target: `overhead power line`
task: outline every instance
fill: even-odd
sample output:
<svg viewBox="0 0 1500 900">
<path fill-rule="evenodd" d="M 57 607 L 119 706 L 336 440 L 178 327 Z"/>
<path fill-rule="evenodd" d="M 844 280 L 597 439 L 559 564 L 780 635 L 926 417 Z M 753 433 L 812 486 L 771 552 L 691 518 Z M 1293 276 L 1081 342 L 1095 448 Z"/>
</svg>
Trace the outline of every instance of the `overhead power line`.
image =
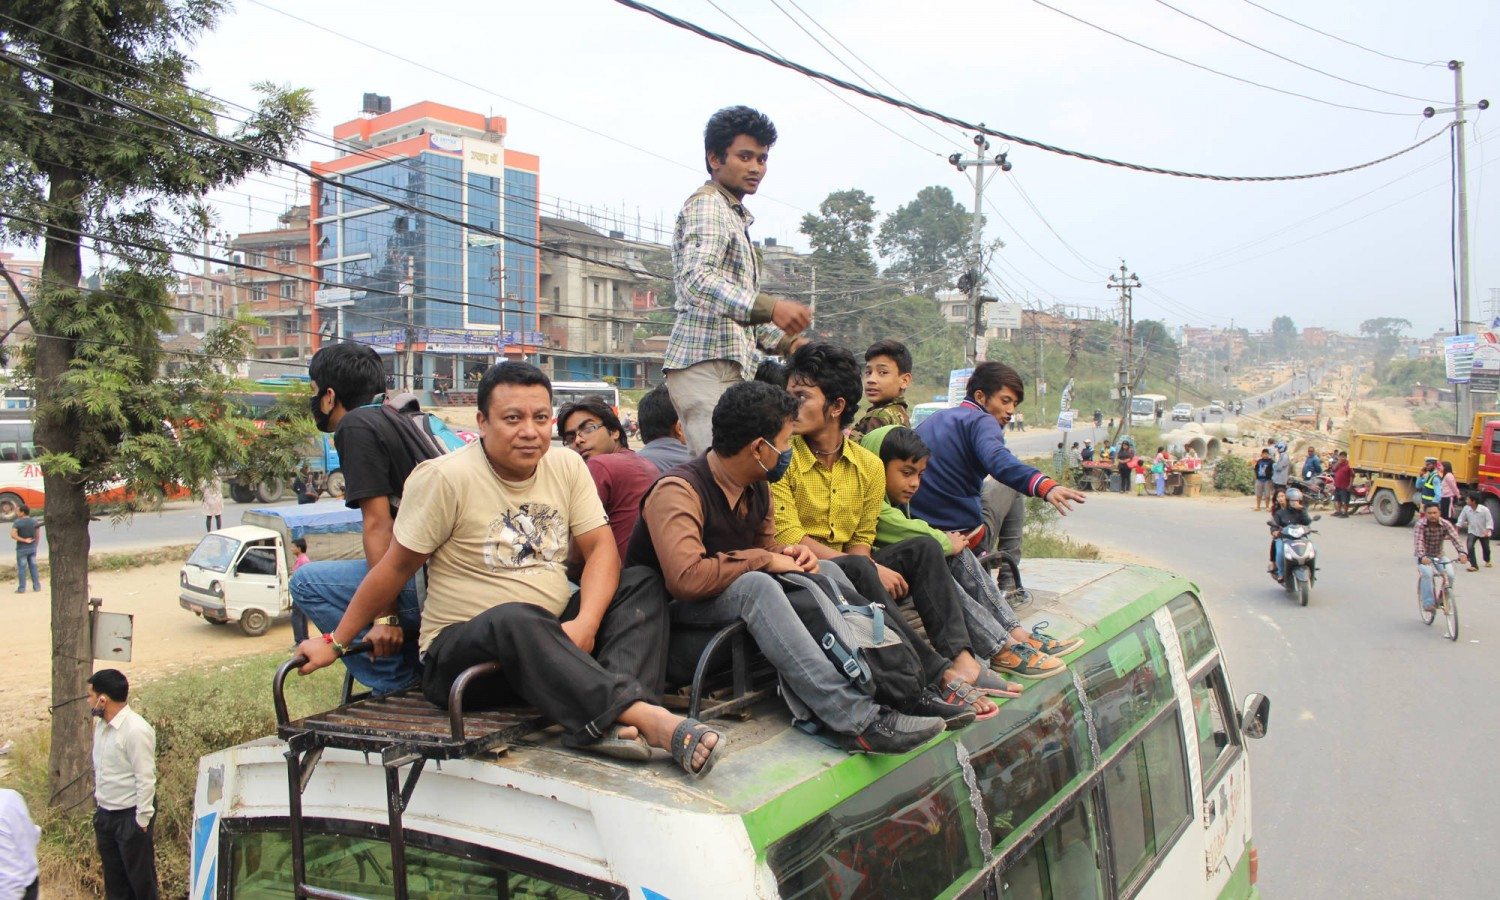
<svg viewBox="0 0 1500 900">
<path fill-rule="evenodd" d="M 1031 0 L 1035 4 L 1071 20 L 1152 53 L 1200 70 L 1241 83 L 1276 93 L 1294 97 L 1336 108 L 1387 116 L 1412 116 L 1420 114 L 1375 109 L 1344 104 L 1277 87 L 1232 74 L 1176 55 L 1136 40 L 1040 0 Z"/>
<path fill-rule="evenodd" d="M 844 90 L 969 131 L 974 131 L 1046 152 L 1144 173 L 1222 182 L 1273 182 L 1296 181 L 1335 176 L 1375 166 L 1410 152 L 1438 137 L 1441 132 L 1385 156 L 1367 162 L 1332 170 L 1292 175 L 1252 176 L 1197 173 L 1117 160 L 1050 144 L 961 119 L 863 87 L 712 31 L 636 0 L 613 0 L 618 4 L 654 17 L 665 23 L 736 50 L 762 59 L 772 64 L 827 83 Z"/>
<path fill-rule="evenodd" d="M 1422 62 L 1390 54 L 1365 46 L 1331 33 L 1306 24 L 1262 5 L 1251 0 L 1244 0 L 1248 4 L 1269 14 L 1297 26 L 1347 45 L 1384 58 L 1423 67 L 1442 64 L 1446 61 Z"/>
<path fill-rule="evenodd" d="M 1384 89 L 1346 78 L 1304 63 L 1268 49 L 1223 29 L 1204 19 L 1163 0 L 1154 0 L 1160 5 L 1176 13 L 1199 23 L 1221 35 L 1251 48 L 1298 67 L 1347 84 L 1390 96 L 1425 103 L 1438 103 L 1443 102 Z"/>
</svg>

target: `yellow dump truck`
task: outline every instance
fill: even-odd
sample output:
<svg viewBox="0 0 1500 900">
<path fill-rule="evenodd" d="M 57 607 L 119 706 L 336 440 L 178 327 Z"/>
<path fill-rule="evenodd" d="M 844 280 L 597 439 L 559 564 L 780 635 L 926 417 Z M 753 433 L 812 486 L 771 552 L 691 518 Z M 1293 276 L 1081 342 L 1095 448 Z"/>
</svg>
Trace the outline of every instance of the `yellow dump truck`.
<svg viewBox="0 0 1500 900">
<path fill-rule="evenodd" d="M 1500 521 L 1500 412 L 1476 413 L 1470 436 L 1414 432 L 1358 434 L 1352 437 L 1349 453 L 1351 467 L 1359 474 L 1370 478 L 1372 510 L 1377 521 L 1387 526 L 1403 526 L 1410 523 L 1418 507 L 1414 482 L 1428 458 L 1451 463 L 1455 477 L 1465 491 L 1479 490 L 1496 521 Z"/>
</svg>

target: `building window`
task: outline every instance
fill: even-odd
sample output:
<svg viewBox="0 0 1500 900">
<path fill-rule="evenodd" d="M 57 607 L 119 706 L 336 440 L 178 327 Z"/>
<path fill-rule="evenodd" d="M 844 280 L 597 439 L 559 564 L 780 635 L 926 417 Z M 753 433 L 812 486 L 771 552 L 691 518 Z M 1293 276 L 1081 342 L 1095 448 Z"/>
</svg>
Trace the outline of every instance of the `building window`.
<svg viewBox="0 0 1500 900">
<path fill-rule="evenodd" d="M 272 336 L 272 327 L 269 325 L 261 325 L 258 329 L 259 336 L 264 337 L 268 337 Z"/>
<path fill-rule="evenodd" d="M 250 290 L 251 298 L 253 302 L 262 302 L 266 300 L 266 290 L 264 285 L 253 285 Z"/>
<path fill-rule="evenodd" d="M 296 296 L 297 282 L 288 280 L 281 282 L 280 295 L 283 299 L 294 299 Z"/>
</svg>

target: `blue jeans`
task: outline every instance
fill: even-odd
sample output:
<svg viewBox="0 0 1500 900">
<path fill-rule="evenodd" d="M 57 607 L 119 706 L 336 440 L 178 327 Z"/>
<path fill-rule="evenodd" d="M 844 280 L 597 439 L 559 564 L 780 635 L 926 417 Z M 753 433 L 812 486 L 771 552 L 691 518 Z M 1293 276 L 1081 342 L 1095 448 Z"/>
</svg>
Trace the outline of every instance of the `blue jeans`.
<svg viewBox="0 0 1500 900">
<path fill-rule="evenodd" d="M 1273 550 L 1276 575 L 1280 578 L 1285 578 L 1284 563 L 1284 541 L 1279 538 L 1273 539 Z"/>
<path fill-rule="evenodd" d="M 1419 563 L 1418 567 L 1420 575 L 1419 582 L 1419 588 L 1423 609 L 1433 609 L 1436 604 L 1434 581 L 1437 567 L 1433 564 L 1424 565 Z M 1443 566 L 1445 575 L 1451 580 L 1453 576 L 1452 562 L 1448 562 Z"/>
<path fill-rule="evenodd" d="M 18 592 L 24 592 L 26 587 L 27 574 L 29 570 L 33 591 L 40 591 L 38 568 L 36 558 L 37 552 L 34 545 L 27 549 L 17 548 L 16 555 L 18 582 Z"/>
<path fill-rule="evenodd" d="M 304 565 L 293 574 L 289 584 L 294 609 L 303 614 L 323 633 L 331 633 L 339 624 L 368 568 L 364 559 L 312 562 Z M 415 580 L 404 585 L 397 599 L 397 611 L 405 636 L 399 656 L 374 658 L 367 654 L 355 654 L 342 660 L 356 681 L 377 693 L 391 693 L 420 681 L 421 665 L 418 659 L 418 635 L 421 623 Z M 367 628 L 360 631 L 356 640 L 365 637 Z"/>
<path fill-rule="evenodd" d="M 880 712 L 874 701 L 836 670 L 791 606 L 780 584 L 769 574 L 753 570 L 738 577 L 718 596 L 705 600 L 673 602 L 669 608 L 673 624 L 694 627 L 719 627 L 741 620 L 790 691 L 826 726 L 837 733 L 854 735 L 863 732 Z M 853 593 L 855 588 L 839 567 L 825 561 L 819 564 L 819 573 L 835 581 L 842 590 Z"/>
</svg>

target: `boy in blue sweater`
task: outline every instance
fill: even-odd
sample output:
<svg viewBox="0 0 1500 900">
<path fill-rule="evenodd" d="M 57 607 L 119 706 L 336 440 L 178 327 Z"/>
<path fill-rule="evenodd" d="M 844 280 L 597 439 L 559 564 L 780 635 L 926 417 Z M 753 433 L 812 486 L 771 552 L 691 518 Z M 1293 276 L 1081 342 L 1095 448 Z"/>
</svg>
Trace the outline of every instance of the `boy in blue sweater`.
<svg viewBox="0 0 1500 900">
<path fill-rule="evenodd" d="M 983 479 L 987 475 L 1025 495 L 1043 498 L 1064 515 L 1087 499 L 1082 492 L 1062 486 L 1038 470 L 1020 461 L 1006 448 L 1003 429 L 1024 397 L 1024 385 L 1018 373 L 1007 364 L 991 361 L 978 364 L 966 385 L 965 400 L 956 407 L 935 412 L 917 427 L 917 433 L 932 452 L 919 489 L 910 501 L 911 515 L 942 531 L 969 532 L 984 521 L 980 506 Z"/>
</svg>

